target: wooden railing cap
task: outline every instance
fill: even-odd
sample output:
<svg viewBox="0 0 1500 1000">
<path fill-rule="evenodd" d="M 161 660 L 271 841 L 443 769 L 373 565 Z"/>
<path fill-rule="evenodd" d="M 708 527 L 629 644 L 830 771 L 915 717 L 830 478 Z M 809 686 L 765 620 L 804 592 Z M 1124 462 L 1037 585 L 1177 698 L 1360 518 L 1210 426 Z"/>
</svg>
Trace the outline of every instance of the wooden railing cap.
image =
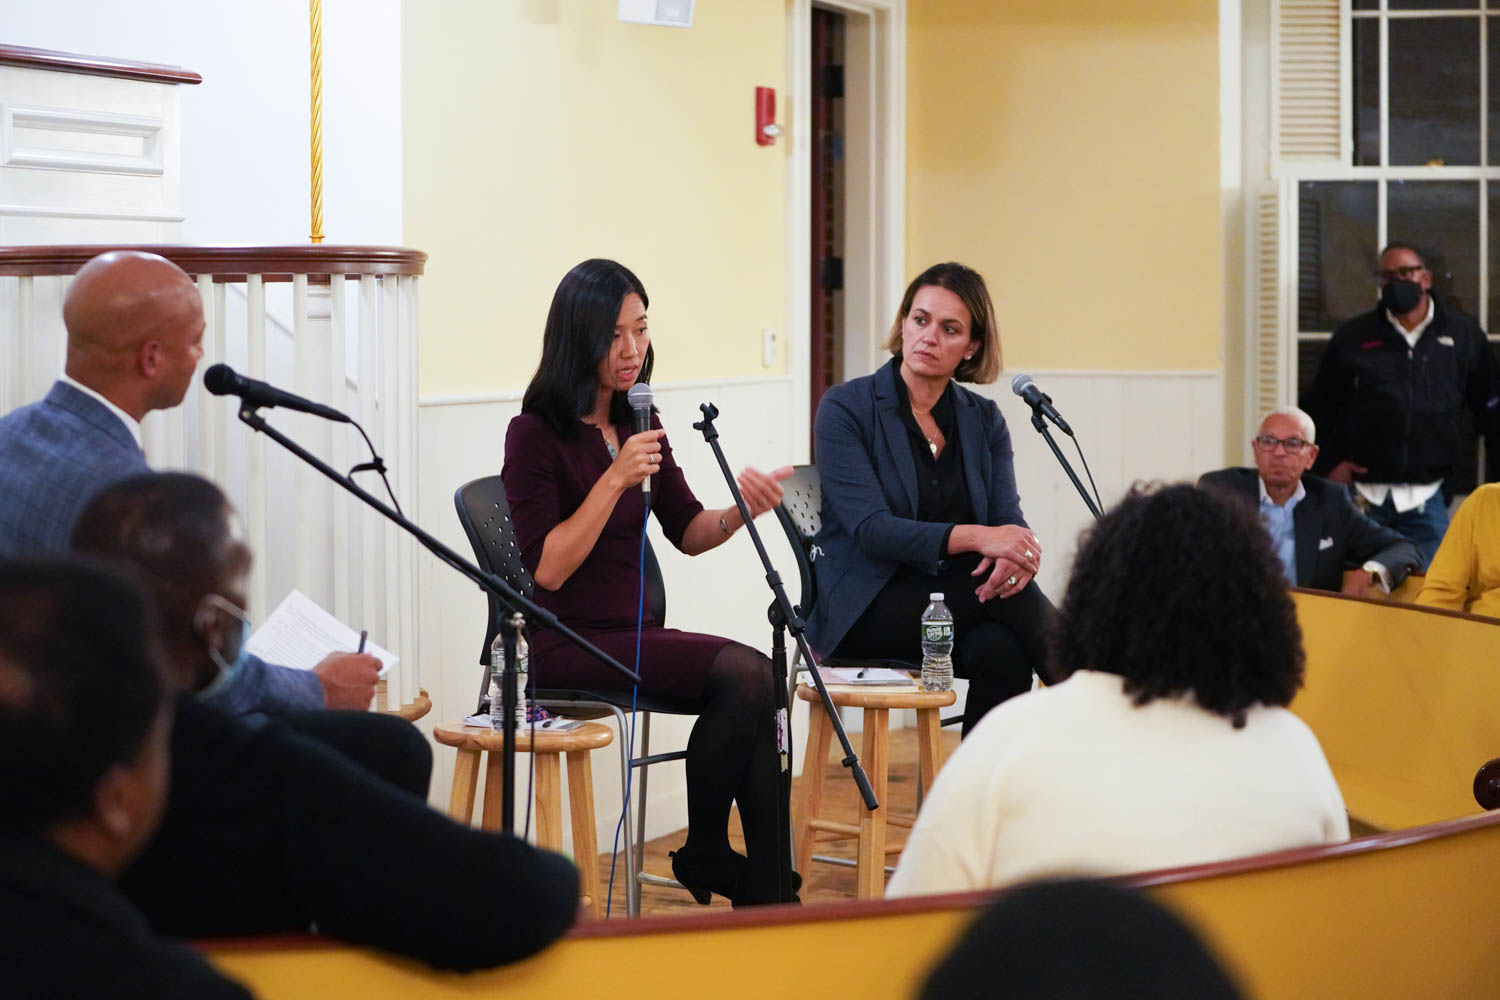
<svg viewBox="0 0 1500 1000">
<path fill-rule="evenodd" d="M 423 251 L 402 247 L 309 244 L 278 246 L 160 244 L 148 245 L 74 244 L 0 247 L 0 275 L 22 276 L 67 275 L 75 273 L 90 259 L 111 250 L 135 250 L 154 253 L 167 258 L 192 275 L 212 275 L 221 280 L 237 280 L 254 273 L 270 280 L 282 280 L 294 274 L 321 275 L 390 275 L 413 276 L 423 274 L 428 255 Z"/>
<path fill-rule="evenodd" d="M 159 83 L 195 85 L 203 82 L 200 74 L 177 66 L 5 44 L 0 44 L 0 65 L 7 65 L 88 75 L 93 75 Z"/>
</svg>

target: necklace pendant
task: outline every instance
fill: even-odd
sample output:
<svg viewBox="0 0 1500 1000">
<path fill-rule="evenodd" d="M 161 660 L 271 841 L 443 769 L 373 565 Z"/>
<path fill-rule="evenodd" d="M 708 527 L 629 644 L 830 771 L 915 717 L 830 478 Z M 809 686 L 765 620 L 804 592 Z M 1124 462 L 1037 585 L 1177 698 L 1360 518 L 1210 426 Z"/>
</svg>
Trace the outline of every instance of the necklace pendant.
<svg viewBox="0 0 1500 1000">
<path fill-rule="evenodd" d="M 927 439 L 928 446 L 934 458 L 936 458 L 938 447 L 936 442 L 931 439 Z"/>
</svg>

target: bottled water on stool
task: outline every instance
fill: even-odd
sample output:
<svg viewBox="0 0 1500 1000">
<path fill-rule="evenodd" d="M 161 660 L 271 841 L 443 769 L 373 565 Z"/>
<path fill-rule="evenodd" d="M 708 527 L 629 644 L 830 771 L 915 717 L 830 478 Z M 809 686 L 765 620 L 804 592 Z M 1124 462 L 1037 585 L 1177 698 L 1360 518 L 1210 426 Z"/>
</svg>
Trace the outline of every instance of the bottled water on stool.
<svg viewBox="0 0 1500 1000">
<path fill-rule="evenodd" d="M 490 717 L 492 728 L 496 730 L 502 729 L 504 648 L 502 634 L 497 632 L 490 649 L 490 683 L 489 687 Z M 526 694 L 529 672 L 529 646 L 523 634 L 517 638 L 517 691 L 516 724 L 518 730 L 527 726 L 527 699 Z"/>
<path fill-rule="evenodd" d="M 921 684 L 924 691 L 945 691 L 951 689 L 953 681 L 952 651 L 954 642 L 954 619 L 944 600 L 943 593 L 931 593 L 929 603 L 921 617 L 921 643 L 922 653 Z"/>
</svg>

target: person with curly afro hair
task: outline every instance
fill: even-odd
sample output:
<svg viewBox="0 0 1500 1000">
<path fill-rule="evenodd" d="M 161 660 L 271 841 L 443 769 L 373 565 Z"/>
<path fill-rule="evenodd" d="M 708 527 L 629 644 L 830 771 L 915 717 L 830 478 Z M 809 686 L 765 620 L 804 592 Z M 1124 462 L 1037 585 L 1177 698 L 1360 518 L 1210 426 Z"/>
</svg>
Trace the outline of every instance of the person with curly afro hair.
<svg viewBox="0 0 1500 1000">
<path fill-rule="evenodd" d="M 1302 684 L 1304 656 L 1295 610 L 1266 535 L 1249 509 L 1214 491 L 1183 485 L 1134 489 L 1082 537 L 1051 642 L 1053 669 L 1066 680 L 1005 702 L 986 715 L 942 769 L 916 823 L 888 892 L 892 895 L 963 891 L 1051 875 L 1107 875 L 1194 864 L 1348 839 L 1348 824 L 1341 795 L 1314 733 L 1286 708 Z"/>
</svg>

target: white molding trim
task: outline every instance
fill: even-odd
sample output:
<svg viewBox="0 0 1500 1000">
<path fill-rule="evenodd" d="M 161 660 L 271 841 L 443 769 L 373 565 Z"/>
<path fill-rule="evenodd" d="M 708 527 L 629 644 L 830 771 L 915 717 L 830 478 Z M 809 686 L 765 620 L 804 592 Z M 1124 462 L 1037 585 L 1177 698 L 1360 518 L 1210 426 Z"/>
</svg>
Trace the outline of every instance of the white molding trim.
<svg viewBox="0 0 1500 1000">
<path fill-rule="evenodd" d="M 163 142 L 164 121 L 158 117 L 95 111 L 61 110 L 0 105 L 0 166 L 132 175 L 161 176 L 165 173 Z M 142 140 L 142 153 L 135 155 L 98 151 L 56 150 L 17 142 L 16 131 L 23 128 L 82 134 L 125 136 Z"/>
<path fill-rule="evenodd" d="M 870 221 L 872 249 L 877 262 L 872 277 L 872 301 L 890 310 L 898 302 L 906 280 L 905 180 L 906 64 L 906 0 L 819 0 L 818 5 L 870 18 L 875 74 L 875 147 L 871 177 L 877 213 Z M 788 374 L 793 377 L 792 408 L 792 442 L 796 460 L 807 459 L 811 430 L 810 397 L 810 221 L 811 189 L 810 44 L 812 0 L 789 0 L 787 104 L 791 111 L 790 152 L 787 162 L 786 286 Z"/>
<path fill-rule="evenodd" d="M 659 393 L 782 383 L 791 383 L 793 376 L 789 373 L 764 376 L 738 376 L 715 379 L 701 379 L 672 382 L 654 382 L 653 389 Z M 451 406 L 519 402 L 524 394 L 524 388 L 490 393 L 446 394 L 420 395 L 418 402 L 419 407 Z"/>
<path fill-rule="evenodd" d="M 150 212 L 138 212 L 126 210 L 95 210 L 66 208 L 58 206 L 46 206 L 0 203 L 0 217 L 41 217 L 75 219 L 179 223 L 185 221 L 185 216 Z"/>
</svg>

